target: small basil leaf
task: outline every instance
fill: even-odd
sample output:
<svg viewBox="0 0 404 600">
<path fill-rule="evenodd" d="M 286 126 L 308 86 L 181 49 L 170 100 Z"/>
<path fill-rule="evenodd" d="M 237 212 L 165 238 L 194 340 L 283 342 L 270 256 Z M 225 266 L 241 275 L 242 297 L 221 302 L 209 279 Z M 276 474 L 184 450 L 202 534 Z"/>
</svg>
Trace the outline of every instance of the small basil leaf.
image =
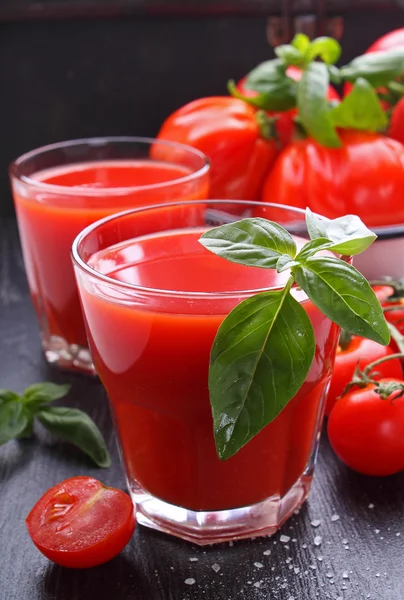
<svg viewBox="0 0 404 600">
<path fill-rule="evenodd" d="M 354 267 L 335 257 L 313 257 L 295 270 L 295 277 L 297 284 L 301 287 L 316 306 L 328 317 L 343 328 L 354 334 L 373 340 L 384 345 L 389 344 L 390 336 L 380 303 L 366 279 Z"/>
<path fill-rule="evenodd" d="M 404 70 L 404 48 L 396 48 L 386 51 L 374 52 L 357 57 L 350 63 L 340 69 L 341 76 L 347 80 L 353 82 L 360 77 L 364 78 L 373 86 L 377 88 L 384 86 L 401 75 Z"/>
<path fill-rule="evenodd" d="M 285 290 L 258 294 L 242 302 L 226 317 L 219 329 L 212 348 L 209 378 L 210 398 L 214 423 L 214 432 L 218 455 L 223 460 L 233 455 L 278 415 L 303 384 L 312 362 L 315 348 L 314 334 L 310 320 L 304 308 Z"/>
<path fill-rule="evenodd" d="M 286 44 L 278 46 L 274 49 L 276 56 L 281 59 L 288 65 L 300 65 L 303 61 L 303 56 L 302 52 L 292 45 Z"/>
<path fill-rule="evenodd" d="M 306 62 L 310 62 L 319 57 L 321 58 L 323 62 L 329 65 L 332 65 L 336 63 L 340 57 L 341 53 L 341 46 L 335 39 L 323 36 L 325 37 L 320 37 L 313 40 L 307 49 L 304 57 Z"/>
<path fill-rule="evenodd" d="M 259 109 L 271 112 L 279 112 L 288 110 L 296 106 L 296 93 L 295 95 L 296 84 L 292 82 L 292 86 L 287 82 L 280 85 L 274 85 L 269 92 L 260 93 L 256 96 L 252 97 L 248 97 L 242 94 L 237 88 L 234 81 L 229 81 L 227 85 L 228 91 L 234 97 L 242 100 Z M 246 85 L 244 86 L 248 89 L 253 89 Z M 293 85 L 293 90 L 290 89 Z"/>
<path fill-rule="evenodd" d="M 25 405 L 29 406 L 30 410 L 34 410 L 35 408 L 47 403 L 52 402 L 65 396 L 69 391 L 71 386 L 66 384 L 60 385 L 49 382 L 42 383 L 34 384 L 25 389 L 22 400 Z"/>
<path fill-rule="evenodd" d="M 278 260 L 276 264 L 276 269 L 278 273 L 280 273 L 289 269 L 300 264 L 298 262 L 294 260 L 288 255 L 282 255 Z"/>
<path fill-rule="evenodd" d="M 20 396 L 17 394 L 9 390 L 5 389 L 0 389 L 0 406 L 1 406 L 6 403 L 11 402 L 15 402 L 20 400 Z"/>
<path fill-rule="evenodd" d="M 286 66 L 281 59 L 274 59 L 260 64 L 248 74 L 245 83 L 246 88 L 260 93 L 256 98 L 247 98 L 248 103 L 268 111 L 281 111 L 288 110 L 296 106 L 296 82 L 286 75 Z M 233 95 L 242 99 L 245 99 L 230 82 L 228 86 L 229 92 Z"/>
<path fill-rule="evenodd" d="M 329 77 L 327 68 L 324 64 L 313 62 L 307 68 L 304 72 L 297 89 L 297 104 L 299 112 L 300 120 L 307 132 L 322 145 L 329 147 L 340 147 L 341 143 L 330 117 L 330 109 L 328 105 L 327 96 Z"/>
<path fill-rule="evenodd" d="M 336 127 L 358 129 L 368 131 L 376 131 L 386 127 L 388 120 L 385 111 L 383 110 L 377 95 L 373 87 L 364 78 L 359 78 L 355 83 L 353 88 L 349 94 L 345 96 L 341 103 L 331 110 L 330 115 L 333 122 Z"/>
<path fill-rule="evenodd" d="M 33 435 L 34 429 L 34 416 L 27 411 L 26 413 L 28 421 L 25 427 L 17 436 L 18 439 L 25 439 L 29 438 Z"/>
<path fill-rule="evenodd" d="M 293 46 L 301 52 L 304 54 L 310 45 L 310 38 L 305 34 L 301 33 L 297 33 L 294 37 L 291 43 L 292 47 Z"/>
<path fill-rule="evenodd" d="M 332 246 L 333 242 L 326 238 L 321 237 L 312 240 L 305 244 L 299 253 L 296 258 L 299 262 L 303 262 L 321 250 L 325 250 Z"/>
<path fill-rule="evenodd" d="M 368 229 L 357 215 L 346 215 L 342 217 L 334 219 L 327 219 L 319 217 L 308 208 L 306 210 L 306 224 L 311 239 L 326 238 L 334 243 L 328 248 L 335 252 L 349 256 L 361 253 L 365 250 L 374 242 L 377 237 L 372 231 Z"/>
<path fill-rule="evenodd" d="M 0 406 L 0 445 L 5 443 L 21 434 L 27 425 L 28 421 L 28 417 L 23 405 L 19 402 L 6 402 Z"/>
<path fill-rule="evenodd" d="M 339 84 L 342 82 L 342 78 L 340 72 L 340 71 L 336 66 L 332 65 L 327 65 L 330 81 L 335 84 Z"/>
<path fill-rule="evenodd" d="M 291 235 L 282 227 L 276 223 L 262 218 L 253 218 L 242 220 L 211 229 L 203 234 L 199 240 L 202 245 L 213 253 L 230 261 L 246 265 L 264 268 L 275 268 L 279 258 L 284 254 L 288 254 L 293 259 L 296 253 L 296 245 Z"/>
<path fill-rule="evenodd" d="M 90 457 L 100 467 L 109 467 L 111 463 L 110 457 L 102 435 L 97 426 L 87 414 L 77 409 L 50 406 L 41 408 L 36 416 L 42 425 L 53 434 L 77 446 Z"/>
</svg>

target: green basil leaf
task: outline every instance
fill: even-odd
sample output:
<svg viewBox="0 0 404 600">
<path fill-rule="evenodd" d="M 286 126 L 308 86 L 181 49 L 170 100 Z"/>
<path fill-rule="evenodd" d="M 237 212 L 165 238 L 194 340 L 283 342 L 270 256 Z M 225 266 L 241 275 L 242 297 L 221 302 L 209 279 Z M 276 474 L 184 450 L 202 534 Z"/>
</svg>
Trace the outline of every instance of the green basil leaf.
<svg viewBox="0 0 404 600">
<path fill-rule="evenodd" d="M 327 68 L 323 63 L 312 62 L 307 68 L 298 84 L 297 91 L 297 103 L 299 112 L 300 120 L 307 132 L 322 145 L 330 147 L 340 147 L 341 143 L 331 119 L 327 98 L 329 79 Z"/>
<path fill-rule="evenodd" d="M 53 434 L 77 446 L 91 458 L 100 467 L 109 467 L 111 463 L 110 457 L 103 437 L 99 429 L 89 416 L 81 410 L 61 407 L 52 407 L 48 406 L 40 409 L 36 416 L 42 425 Z"/>
<path fill-rule="evenodd" d="M 44 382 L 42 383 L 34 384 L 25 389 L 22 400 L 25 405 L 29 406 L 30 410 L 35 410 L 36 407 L 39 407 L 47 403 L 52 402 L 65 396 L 69 391 L 71 386 L 67 384 L 60 385 L 49 382 Z"/>
<path fill-rule="evenodd" d="M 333 122 L 336 127 L 358 129 L 368 131 L 377 131 L 385 127 L 388 122 L 387 116 L 381 105 L 377 95 L 373 87 L 364 78 L 359 78 L 355 83 L 353 88 L 349 94 L 343 98 L 341 103 L 331 110 L 330 115 Z"/>
<path fill-rule="evenodd" d="M 326 238 L 321 237 L 312 240 L 305 244 L 295 259 L 303 263 L 309 258 L 321 250 L 325 250 L 332 246 L 333 242 Z"/>
<path fill-rule="evenodd" d="M 286 66 L 281 59 L 274 59 L 260 64 L 248 74 L 245 83 L 246 88 L 257 92 L 259 95 L 254 98 L 245 98 L 237 89 L 234 82 L 229 82 L 228 87 L 230 94 L 241 99 L 246 100 L 249 104 L 268 111 L 284 111 L 296 107 L 296 82 L 286 75 Z"/>
<path fill-rule="evenodd" d="M 280 273 L 300 264 L 300 263 L 292 259 L 291 258 L 290 256 L 285 254 L 285 255 L 280 256 L 276 264 L 276 269 L 278 273 Z"/>
<path fill-rule="evenodd" d="M 0 406 L 0 445 L 5 443 L 21 434 L 27 425 L 28 421 L 28 417 L 23 405 L 19 402 L 6 402 Z"/>
<path fill-rule="evenodd" d="M 285 290 L 258 294 L 240 303 L 225 319 L 220 326 L 212 348 L 209 378 L 209 385 L 217 452 L 221 459 L 227 459 L 233 455 L 278 415 L 300 388 L 310 368 L 314 355 L 315 345 L 313 329 L 309 318 L 303 307 Z"/>
<path fill-rule="evenodd" d="M 294 271 L 297 284 L 301 287 L 316 306 L 328 317 L 343 328 L 355 334 L 375 341 L 384 345 L 389 344 L 390 336 L 380 303 L 368 282 L 354 267 L 335 257 L 312 257 Z"/>
<path fill-rule="evenodd" d="M 301 33 L 297 33 L 294 37 L 291 43 L 292 47 L 293 46 L 300 51 L 300 52 L 305 53 L 308 48 L 309 47 L 311 42 L 309 37 L 305 34 Z"/>
<path fill-rule="evenodd" d="M 249 218 L 211 229 L 203 234 L 199 240 L 202 245 L 215 254 L 235 263 L 264 268 L 275 268 L 279 258 L 285 254 L 294 259 L 296 252 L 296 245 L 291 235 L 282 227 L 276 223 L 262 218 Z"/>
<path fill-rule="evenodd" d="M 329 74 L 329 78 L 331 82 L 335 84 L 339 84 L 342 82 L 342 78 L 340 73 L 340 69 L 333 65 L 327 65 L 327 69 Z"/>
<path fill-rule="evenodd" d="M 336 63 L 340 57 L 341 53 L 341 45 L 333 38 L 327 37 L 320 37 L 313 40 L 307 49 L 304 57 L 306 62 L 310 62 L 314 60 L 319 56 L 323 62 L 329 65 L 332 65 Z"/>
<path fill-rule="evenodd" d="M 26 412 L 26 413 L 28 421 L 25 427 L 16 437 L 19 439 L 25 439 L 29 438 L 33 435 L 34 431 L 34 416 L 27 411 Z"/>
<path fill-rule="evenodd" d="M 341 76 L 347 80 L 353 82 L 360 77 L 364 78 L 375 88 L 384 86 L 401 75 L 404 71 L 404 48 L 396 48 L 390 50 L 370 53 L 362 55 L 356 58 L 350 63 L 340 69 Z"/>
<path fill-rule="evenodd" d="M 327 219 L 319 217 L 308 208 L 306 210 L 306 224 L 311 239 L 326 238 L 334 243 L 327 247 L 333 251 L 345 255 L 355 255 L 360 253 L 367 249 L 377 238 L 376 234 L 367 228 L 357 215 L 346 215 L 342 217 L 334 219 Z"/>
<path fill-rule="evenodd" d="M 288 65 L 300 65 L 303 61 L 303 56 L 302 52 L 292 45 L 285 44 L 283 45 L 277 46 L 274 50 L 277 57 L 281 59 Z"/>
<path fill-rule="evenodd" d="M 17 394 L 9 390 L 5 389 L 0 389 L 0 406 L 1 406 L 6 403 L 11 402 L 15 402 L 20 400 L 20 396 Z"/>
</svg>

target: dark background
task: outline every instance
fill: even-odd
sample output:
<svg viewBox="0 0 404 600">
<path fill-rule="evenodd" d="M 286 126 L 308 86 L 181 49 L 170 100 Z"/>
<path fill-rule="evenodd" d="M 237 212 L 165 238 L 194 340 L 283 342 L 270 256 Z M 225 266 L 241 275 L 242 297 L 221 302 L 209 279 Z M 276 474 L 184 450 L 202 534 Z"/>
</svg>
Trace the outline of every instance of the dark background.
<svg viewBox="0 0 404 600">
<path fill-rule="evenodd" d="M 390 30 L 404 25 L 404 2 L 387 0 L 312 0 L 226 0 L 125 0 L 43 0 L 39 2 L 24 0 L 0 0 L 0 128 L 2 142 L 0 146 L 0 214 L 13 214 L 7 171 L 9 162 L 24 152 L 49 143 L 87 136 L 118 135 L 155 135 L 166 115 L 184 103 L 201 96 L 226 93 L 226 81 L 230 78 L 238 79 L 258 63 L 273 55 L 267 36 L 268 17 L 284 15 L 283 34 L 287 37 L 319 14 L 314 33 L 327 33 L 328 19 L 339 15 L 343 20 L 343 61 L 347 61 L 367 48 L 377 37 Z"/>
</svg>

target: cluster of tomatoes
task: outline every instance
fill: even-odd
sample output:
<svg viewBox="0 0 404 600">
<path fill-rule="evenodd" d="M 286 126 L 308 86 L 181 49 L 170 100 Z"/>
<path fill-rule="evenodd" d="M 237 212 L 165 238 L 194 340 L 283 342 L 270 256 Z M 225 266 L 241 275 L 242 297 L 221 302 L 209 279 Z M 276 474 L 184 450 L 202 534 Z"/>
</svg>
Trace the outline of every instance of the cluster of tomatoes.
<svg viewBox="0 0 404 600">
<path fill-rule="evenodd" d="M 248 88 L 244 77 L 236 86 L 237 95 L 242 94 L 246 101 L 230 96 L 201 98 L 190 103 L 171 114 L 163 124 L 157 136 L 161 139 L 179 142 L 196 147 L 211 159 L 211 182 L 210 197 L 217 199 L 258 200 L 306 208 L 330 218 L 335 218 L 347 214 L 356 214 L 369 226 L 383 226 L 404 222 L 404 99 L 393 106 L 381 101 L 389 118 L 389 127 L 383 134 L 355 129 L 342 129 L 338 132 L 343 145 L 339 148 L 325 147 L 313 138 L 295 139 L 300 130 L 296 123 L 297 109 L 266 113 L 267 121 L 261 117 L 263 112 L 249 104 L 247 99 L 256 97 L 258 93 Z M 368 53 L 404 46 L 404 28 L 384 36 L 369 48 Z M 300 81 L 303 71 L 293 65 L 288 67 L 286 74 L 291 80 Z M 340 96 L 330 84 L 327 95 L 329 102 L 339 102 Z M 342 90 L 345 96 L 353 87 L 347 82 Z M 381 197 L 383 201 L 383 210 L 379 210 Z"/>
</svg>

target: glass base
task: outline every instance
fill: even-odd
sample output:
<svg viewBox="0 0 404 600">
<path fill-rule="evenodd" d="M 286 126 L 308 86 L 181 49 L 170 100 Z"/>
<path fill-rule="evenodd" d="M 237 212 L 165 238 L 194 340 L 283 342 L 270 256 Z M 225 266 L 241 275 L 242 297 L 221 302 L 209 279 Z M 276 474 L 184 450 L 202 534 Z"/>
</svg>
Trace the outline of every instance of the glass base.
<svg viewBox="0 0 404 600">
<path fill-rule="evenodd" d="M 256 504 L 249 506 L 235 509 L 216 511 L 205 511 L 197 512 L 166 503 L 138 489 L 131 489 L 131 495 L 136 507 L 136 517 L 138 523 L 147 527 L 170 534 L 202 546 L 231 541 L 239 539 L 273 535 L 282 525 L 302 504 L 308 497 L 312 479 L 312 475 L 305 474 L 301 476 L 284 497 L 274 496 Z"/>
<path fill-rule="evenodd" d="M 94 367 L 89 349 L 75 344 L 70 344 L 62 338 L 57 336 L 51 336 L 46 339 L 42 338 L 42 344 L 46 359 L 48 363 L 61 369 L 78 371 L 93 375 L 97 375 Z"/>
</svg>

